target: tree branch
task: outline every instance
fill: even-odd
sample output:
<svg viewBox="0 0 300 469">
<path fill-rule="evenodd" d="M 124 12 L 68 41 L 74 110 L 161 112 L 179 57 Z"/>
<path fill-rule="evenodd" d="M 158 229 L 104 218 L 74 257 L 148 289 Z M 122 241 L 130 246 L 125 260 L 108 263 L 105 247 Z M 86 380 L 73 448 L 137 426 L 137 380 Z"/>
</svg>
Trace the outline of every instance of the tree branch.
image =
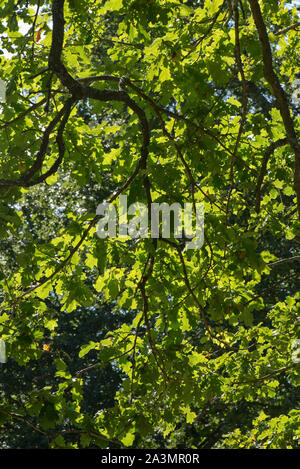
<svg viewBox="0 0 300 469">
<path fill-rule="evenodd" d="M 69 115 L 73 101 L 75 100 L 71 97 L 64 105 L 54 118 L 50 123 L 44 132 L 41 143 L 40 148 L 37 154 L 34 162 L 30 169 L 25 173 L 17 180 L 8 180 L 0 179 L 0 187 L 16 186 L 23 187 L 29 187 L 39 183 L 47 177 L 47 176 L 40 178 L 35 181 L 31 180 L 36 173 L 41 169 L 45 158 L 49 143 L 50 136 L 60 119 L 67 114 L 69 118 Z M 62 122 L 64 124 L 59 128 L 62 130 L 66 123 L 65 117 Z"/>
<path fill-rule="evenodd" d="M 277 36 L 278 36 L 287 32 L 291 30 L 293 30 L 297 28 L 298 27 L 300 27 L 300 22 L 298 22 L 294 24 L 275 33 L 273 33 Z"/>
<path fill-rule="evenodd" d="M 300 260 L 300 256 L 293 256 L 293 257 L 281 259 L 279 260 L 268 264 L 268 267 L 275 267 L 275 266 L 291 262 L 298 261 Z"/>
<path fill-rule="evenodd" d="M 294 178 L 294 185 L 297 197 L 297 204 L 299 219 L 300 217 L 300 145 L 298 143 L 293 120 L 291 116 L 287 97 L 273 68 L 273 62 L 271 49 L 266 27 L 264 22 L 259 4 L 257 0 L 249 0 L 250 5 L 255 24 L 257 29 L 262 48 L 264 68 L 264 77 L 271 87 L 278 103 L 283 122 L 289 143 L 295 155 Z"/>
<path fill-rule="evenodd" d="M 261 168 L 256 187 L 256 211 L 258 214 L 260 210 L 261 196 L 261 189 L 266 172 L 268 162 L 273 152 L 278 148 L 289 143 L 287 138 L 283 138 L 283 139 L 276 140 L 278 141 L 272 143 L 265 152 L 263 159 Z"/>
</svg>

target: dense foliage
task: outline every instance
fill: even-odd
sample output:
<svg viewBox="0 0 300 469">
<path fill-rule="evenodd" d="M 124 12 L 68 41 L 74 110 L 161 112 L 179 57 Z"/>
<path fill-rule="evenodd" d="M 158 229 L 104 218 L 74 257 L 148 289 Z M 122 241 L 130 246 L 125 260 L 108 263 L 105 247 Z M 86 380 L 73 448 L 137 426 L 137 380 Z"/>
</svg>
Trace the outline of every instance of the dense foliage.
<svg viewBox="0 0 300 469">
<path fill-rule="evenodd" d="M 283 0 L 77 0 L 0 1 L 1 78 L 6 84 L 6 97 L 0 105 L 0 219 L 1 290 L 0 337 L 6 344 L 8 361 L 0 365 L 0 447 L 83 448 L 87 447 L 299 448 L 299 353 L 300 345 L 299 288 L 300 146 L 299 141 L 300 79 L 299 5 Z M 120 194 L 128 195 L 128 205 L 137 201 L 149 207 L 154 203 L 204 204 L 204 243 L 202 249 L 185 249 L 185 241 L 172 234 L 167 238 L 97 237 L 97 205 L 106 200 L 117 207 Z"/>
</svg>

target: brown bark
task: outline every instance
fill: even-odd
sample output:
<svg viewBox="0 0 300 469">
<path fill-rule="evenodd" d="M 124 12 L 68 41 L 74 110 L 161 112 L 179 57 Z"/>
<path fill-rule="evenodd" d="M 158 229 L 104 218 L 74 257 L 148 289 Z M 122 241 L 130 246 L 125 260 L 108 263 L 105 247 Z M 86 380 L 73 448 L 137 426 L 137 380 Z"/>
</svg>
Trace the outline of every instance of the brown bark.
<svg viewBox="0 0 300 469">
<path fill-rule="evenodd" d="M 258 32 L 259 38 L 262 48 L 264 68 L 264 75 L 266 80 L 269 84 L 277 101 L 285 129 L 288 141 L 295 155 L 294 174 L 294 186 L 297 198 L 297 204 L 299 219 L 300 217 L 300 146 L 296 134 L 293 120 L 290 112 L 288 100 L 284 90 L 281 85 L 273 66 L 272 52 L 266 28 L 261 11 L 260 6 L 257 0 L 249 0 L 250 5 L 255 24 Z"/>
</svg>

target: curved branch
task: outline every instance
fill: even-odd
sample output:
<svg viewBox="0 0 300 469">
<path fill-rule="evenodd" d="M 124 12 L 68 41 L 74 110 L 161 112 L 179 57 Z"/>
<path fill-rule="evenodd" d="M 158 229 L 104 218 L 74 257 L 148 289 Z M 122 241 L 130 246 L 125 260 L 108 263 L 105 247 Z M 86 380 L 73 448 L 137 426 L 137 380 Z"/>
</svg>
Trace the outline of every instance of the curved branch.
<svg viewBox="0 0 300 469">
<path fill-rule="evenodd" d="M 140 167 L 145 166 L 145 161 L 148 155 L 148 147 L 150 140 L 150 135 L 148 123 L 145 113 L 134 100 L 129 97 L 128 93 L 121 89 L 117 90 L 101 90 L 93 88 L 89 86 L 84 86 L 81 84 L 82 80 L 74 79 L 70 74 L 61 60 L 64 38 L 64 4 L 65 0 L 53 0 L 52 7 L 53 29 L 51 46 L 48 63 L 49 69 L 53 71 L 62 83 L 69 91 L 75 99 L 88 98 L 106 102 L 111 101 L 116 101 L 123 102 L 135 112 L 139 119 L 143 136 L 143 143 L 141 153 Z M 126 79 L 122 81 L 126 84 Z"/>
<path fill-rule="evenodd" d="M 56 140 L 58 147 L 59 156 L 49 170 L 33 181 L 29 182 L 26 187 L 36 185 L 46 180 L 47 178 L 56 173 L 63 159 L 65 151 L 65 145 L 63 137 L 63 133 L 66 124 L 70 115 L 73 105 L 77 101 L 73 98 L 70 98 L 65 105 L 65 113 L 61 122 L 58 129 L 57 134 Z"/>
<path fill-rule="evenodd" d="M 297 139 L 293 120 L 291 116 L 287 97 L 274 70 L 271 48 L 266 28 L 261 11 L 260 6 L 257 0 L 249 0 L 250 5 L 255 24 L 257 29 L 262 48 L 265 78 L 271 87 L 274 95 L 278 103 L 283 122 L 286 132 L 288 141 L 295 155 L 294 178 L 294 185 L 297 197 L 297 204 L 299 219 L 300 217 L 300 146 Z"/>
<path fill-rule="evenodd" d="M 60 80 L 63 85 L 67 87 L 71 94 L 75 95 L 79 98 L 83 97 L 82 92 L 83 87 L 70 75 L 66 68 L 63 64 L 61 60 L 61 56 L 63 47 L 64 37 L 64 27 L 65 23 L 63 10 L 65 0 L 53 0 L 52 5 L 52 16 L 53 24 L 52 41 L 48 60 L 48 64 L 49 70 L 52 70 L 57 76 Z"/>
<path fill-rule="evenodd" d="M 48 148 L 50 136 L 51 134 L 62 117 L 68 114 L 69 118 L 69 110 L 71 101 L 68 99 L 62 108 L 50 123 L 44 132 L 41 143 L 40 148 L 37 154 L 34 162 L 30 169 L 25 173 L 17 180 L 10 180 L 0 179 L 0 187 L 12 187 L 10 186 L 28 187 L 32 186 L 41 182 L 39 177 L 36 181 L 32 181 L 33 176 L 39 171 L 41 170 L 46 154 Z M 75 99 L 71 98 L 73 104 L 74 100 Z M 63 129 L 65 124 L 64 120 Z M 46 179 L 44 177 L 42 180 Z"/>
</svg>

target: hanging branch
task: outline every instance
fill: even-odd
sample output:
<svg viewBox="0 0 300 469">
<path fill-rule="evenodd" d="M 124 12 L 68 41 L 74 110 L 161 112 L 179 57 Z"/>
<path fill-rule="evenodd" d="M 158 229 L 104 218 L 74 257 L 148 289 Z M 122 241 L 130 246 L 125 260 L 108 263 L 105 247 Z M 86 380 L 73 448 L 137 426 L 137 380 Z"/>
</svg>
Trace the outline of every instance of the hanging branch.
<svg viewBox="0 0 300 469">
<path fill-rule="evenodd" d="M 41 182 L 40 179 L 33 182 L 32 179 L 37 172 L 41 170 L 48 149 L 49 141 L 51 135 L 59 121 L 67 114 L 69 115 L 70 107 L 74 100 L 72 97 L 72 102 L 68 100 L 50 123 L 44 132 L 43 135 L 39 150 L 37 154 L 34 162 L 30 169 L 25 173 L 17 180 L 10 180 L 0 179 L 0 187 L 16 186 L 23 187 L 27 187 L 32 186 Z M 67 120 L 67 119 L 63 120 L 63 129 L 65 125 Z M 43 100 L 38 103 L 36 107 L 45 101 Z M 41 179 L 44 180 L 45 178 Z"/>
<path fill-rule="evenodd" d="M 44 181 L 49 177 L 54 174 L 55 174 L 63 159 L 65 151 L 65 144 L 63 136 L 63 132 L 66 124 L 68 120 L 73 106 L 77 101 L 73 98 L 69 98 L 65 105 L 65 112 L 62 120 L 59 126 L 57 133 L 56 141 L 58 146 L 59 156 L 49 170 L 33 181 L 30 181 L 27 185 L 27 187 L 35 185 L 40 183 Z"/>
</svg>

